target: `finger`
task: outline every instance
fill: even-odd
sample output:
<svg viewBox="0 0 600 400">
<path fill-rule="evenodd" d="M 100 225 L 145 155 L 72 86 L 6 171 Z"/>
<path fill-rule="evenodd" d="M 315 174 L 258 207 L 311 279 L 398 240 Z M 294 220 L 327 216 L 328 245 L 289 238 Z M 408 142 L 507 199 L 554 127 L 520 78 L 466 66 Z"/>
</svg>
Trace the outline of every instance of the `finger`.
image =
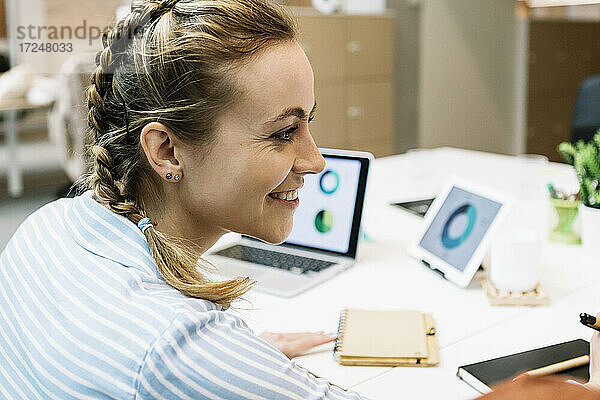
<svg viewBox="0 0 600 400">
<path fill-rule="evenodd" d="M 334 341 L 337 337 L 337 334 L 328 334 L 321 332 L 306 332 L 288 333 L 280 334 L 288 341 L 301 341 L 308 340 L 308 338 L 324 338 L 322 339 L 328 338 Z"/>
<path fill-rule="evenodd" d="M 320 345 L 332 342 L 337 339 L 337 335 L 334 336 L 322 334 L 314 334 L 308 333 L 296 338 L 296 343 L 298 347 L 303 348 L 307 350 Z"/>
</svg>

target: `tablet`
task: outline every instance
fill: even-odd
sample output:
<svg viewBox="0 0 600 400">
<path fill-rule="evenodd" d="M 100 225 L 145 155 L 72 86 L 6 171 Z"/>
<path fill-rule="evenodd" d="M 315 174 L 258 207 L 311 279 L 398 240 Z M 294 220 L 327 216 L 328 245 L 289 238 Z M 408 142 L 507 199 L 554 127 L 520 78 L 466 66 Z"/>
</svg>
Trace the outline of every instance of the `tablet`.
<svg viewBox="0 0 600 400">
<path fill-rule="evenodd" d="M 436 198 L 424 217 L 424 228 L 419 236 L 418 242 L 410 249 L 410 253 L 432 268 L 442 273 L 444 277 L 461 287 L 467 287 L 489 248 L 491 239 L 495 232 L 505 219 L 512 202 L 509 196 L 461 179 L 455 178 L 446 184 L 443 190 Z"/>
</svg>

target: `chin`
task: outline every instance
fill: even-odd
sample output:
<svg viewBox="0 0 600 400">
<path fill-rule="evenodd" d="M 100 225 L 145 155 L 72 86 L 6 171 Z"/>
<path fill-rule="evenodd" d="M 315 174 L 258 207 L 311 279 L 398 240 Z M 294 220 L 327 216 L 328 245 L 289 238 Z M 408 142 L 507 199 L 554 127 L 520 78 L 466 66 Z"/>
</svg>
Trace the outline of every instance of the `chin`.
<svg viewBox="0 0 600 400">
<path fill-rule="evenodd" d="M 265 242 L 276 245 L 283 243 L 291 233 L 291 225 L 288 229 L 281 230 L 277 229 L 273 229 L 266 232 L 265 231 L 261 232 L 257 232 L 249 235 L 254 237 Z"/>
<path fill-rule="evenodd" d="M 262 239 L 266 242 L 273 245 L 278 245 L 282 244 L 285 240 L 287 238 L 282 238 L 284 239 L 270 239 L 266 240 Z"/>
<path fill-rule="evenodd" d="M 261 235 L 260 239 L 266 242 L 271 244 L 278 245 L 282 243 L 286 240 L 289 235 L 289 233 L 285 234 L 286 235 L 278 234 L 274 234 L 272 233 L 268 235 Z"/>
</svg>

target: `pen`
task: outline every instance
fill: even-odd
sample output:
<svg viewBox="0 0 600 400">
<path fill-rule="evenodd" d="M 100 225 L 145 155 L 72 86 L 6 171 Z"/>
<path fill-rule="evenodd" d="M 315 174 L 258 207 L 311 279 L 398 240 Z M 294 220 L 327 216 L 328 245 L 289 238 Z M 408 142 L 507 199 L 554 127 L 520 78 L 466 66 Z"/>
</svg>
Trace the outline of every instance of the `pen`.
<svg viewBox="0 0 600 400">
<path fill-rule="evenodd" d="M 585 313 L 581 313 L 580 316 L 580 322 L 584 325 L 593 329 L 600 331 L 600 320 L 593 316 Z"/>
<path fill-rule="evenodd" d="M 521 378 L 528 376 L 541 376 L 553 374 L 561 372 L 570 369 L 578 367 L 589 364 L 590 360 L 590 355 L 585 355 L 579 357 L 563 361 L 558 363 L 528 371 L 521 374 L 514 378 L 513 381 L 515 381 Z"/>
</svg>

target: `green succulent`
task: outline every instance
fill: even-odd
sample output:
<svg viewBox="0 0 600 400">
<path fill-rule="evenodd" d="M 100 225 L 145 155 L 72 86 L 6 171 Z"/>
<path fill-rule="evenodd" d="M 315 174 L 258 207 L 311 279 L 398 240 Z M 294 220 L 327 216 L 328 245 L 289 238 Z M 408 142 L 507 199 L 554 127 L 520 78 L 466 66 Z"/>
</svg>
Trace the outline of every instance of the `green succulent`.
<svg viewBox="0 0 600 400">
<path fill-rule="evenodd" d="M 567 142 L 563 142 L 558 146 L 558 150 L 567 163 L 574 166 L 580 185 L 580 192 L 582 200 L 586 206 L 593 208 L 600 209 L 600 128 L 596 133 L 591 141 L 587 143 L 581 140 L 574 144 Z"/>
</svg>

